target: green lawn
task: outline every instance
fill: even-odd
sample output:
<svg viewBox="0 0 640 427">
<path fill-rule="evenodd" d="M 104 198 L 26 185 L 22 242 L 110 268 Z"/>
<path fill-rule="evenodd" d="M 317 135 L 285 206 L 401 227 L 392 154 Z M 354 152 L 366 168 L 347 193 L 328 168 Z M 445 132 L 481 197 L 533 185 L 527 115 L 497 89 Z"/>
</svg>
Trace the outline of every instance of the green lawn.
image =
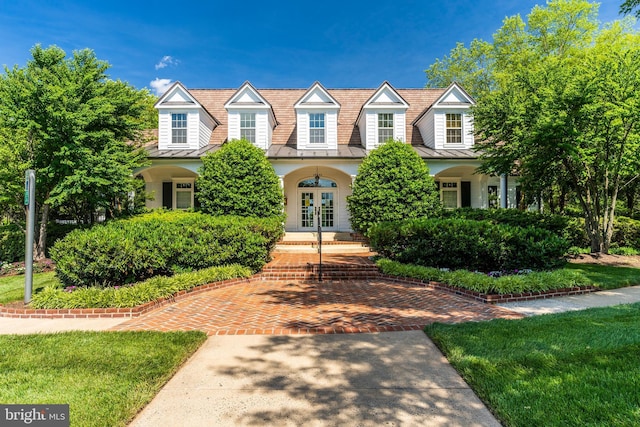
<svg viewBox="0 0 640 427">
<path fill-rule="evenodd" d="M 125 426 L 154 396 L 179 367 L 207 339 L 203 332 L 70 332 L 55 334 L 17 335 L 0 335 L 0 402 L 7 404 L 69 404 L 71 425 L 84 427 L 97 426 Z"/>
<path fill-rule="evenodd" d="M 425 330 L 473 389 L 505 426 L 640 426 L 640 303 L 552 315 L 539 316 L 512 321 L 503 320 L 453 325 L 433 324 Z"/>
<path fill-rule="evenodd" d="M 636 285 L 640 285 L 640 269 L 629 267 L 619 267 L 599 265 L 589 264 L 576 264 L 568 263 L 565 268 L 567 269 L 579 271 L 590 279 L 602 289 L 612 289 Z"/>
<path fill-rule="evenodd" d="M 0 304 L 24 300 L 25 275 L 13 275 L 0 277 Z M 34 294 L 46 286 L 58 283 L 54 272 L 48 272 L 44 273 L 33 273 L 32 294 Z"/>
</svg>

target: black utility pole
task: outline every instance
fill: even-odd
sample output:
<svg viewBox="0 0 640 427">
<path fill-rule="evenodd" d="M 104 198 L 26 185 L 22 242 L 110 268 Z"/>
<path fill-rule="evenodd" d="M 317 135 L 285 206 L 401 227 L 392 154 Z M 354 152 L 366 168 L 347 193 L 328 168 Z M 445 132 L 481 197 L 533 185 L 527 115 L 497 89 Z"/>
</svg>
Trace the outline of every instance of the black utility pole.
<svg viewBox="0 0 640 427">
<path fill-rule="evenodd" d="M 317 210 L 317 220 L 318 238 L 318 242 L 319 264 L 319 271 L 318 276 L 319 282 L 322 282 L 322 232 L 321 221 L 322 207 L 318 205 Z"/>
</svg>

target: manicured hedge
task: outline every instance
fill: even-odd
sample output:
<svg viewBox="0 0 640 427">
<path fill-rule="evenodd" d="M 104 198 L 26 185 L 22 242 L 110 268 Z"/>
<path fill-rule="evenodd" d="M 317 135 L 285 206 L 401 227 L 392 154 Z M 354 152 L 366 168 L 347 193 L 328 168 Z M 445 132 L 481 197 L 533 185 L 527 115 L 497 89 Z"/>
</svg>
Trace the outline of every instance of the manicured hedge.
<svg viewBox="0 0 640 427">
<path fill-rule="evenodd" d="M 90 286 L 103 287 L 133 283 L 158 275 L 170 275 L 175 270 L 195 269 L 232 264 L 239 264 L 257 272 L 269 259 L 270 253 L 283 232 L 281 217 L 263 219 L 232 217 L 215 217 L 201 213 L 173 211 L 174 212 L 160 211 L 123 220 L 117 220 L 85 230 L 76 230 L 57 242 L 51 250 L 51 256 L 56 265 L 57 274 L 64 286 Z"/>
<path fill-rule="evenodd" d="M 595 283 L 579 271 L 564 269 L 549 271 L 532 272 L 527 274 L 519 274 L 505 275 L 498 277 L 492 277 L 486 274 L 463 270 L 447 271 L 436 268 L 405 264 L 385 259 L 379 259 L 376 264 L 382 273 L 393 276 L 414 278 L 425 281 L 434 281 L 485 294 L 507 294 L 527 292 L 545 291 L 556 289 L 591 286 Z"/>
<path fill-rule="evenodd" d="M 229 279 L 247 277 L 251 275 L 250 269 L 236 265 L 213 267 L 197 271 L 177 274 L 171 277 L 157 276 L 142 282 L 126 286 L 105 288 L 87 287 L 75 289 L 71 288 L 61 289 L 57 287 L 46 287 L 40 292 L 34 295 L 30 304 L 30 308 L 61 309 L 88 308 L 110 308 L 135 307 L 147 302 L 170 297 L 180 291 L 192 289 L 197 286 Z"/>
<path fill-rule="evenodd" d="M 15 262 L 24 259 L 25 245 L 25 232 L 18 225 L 14 224 L 0 225 L 0 263 L 4 262 L 9 263 Z"/>
<path fill-rule="evenodd" d="M 589 241 L 586 233 L 583 219 L 574 217 L 554 214 L 542 214 L 537 212 L 523 211 L 516 209 L 484 209 L 462 208 L 443 211 L 442 218 L 455 218 L 482 221 L 489 221 L 495 224 L 499 224 L 522 227 L 533 227 L 543 229 L 568 240 L 571 246 L 584 247 L 589 245 Z"/>
<path fill-rule="evenodd" d="M 569 247 L 568 241 L 546 230 L 530 227 L 518 227 L 496 224 L 490 222 L 459 219 L 420 219 L 380 223 L 372 227 L 369 238 L 372 248 L 384 257 L 403 263 L 444 268 L 488 271 L 522 269 L 544 269 L 557 268 L 566 262 L 564 257 Z"/>
</svg>

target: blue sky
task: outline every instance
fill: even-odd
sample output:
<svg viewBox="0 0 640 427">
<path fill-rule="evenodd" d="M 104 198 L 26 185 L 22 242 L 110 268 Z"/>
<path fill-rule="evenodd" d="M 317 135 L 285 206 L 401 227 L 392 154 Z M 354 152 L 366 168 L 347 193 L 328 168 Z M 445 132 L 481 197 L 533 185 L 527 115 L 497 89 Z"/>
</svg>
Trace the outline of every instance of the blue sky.
<svg viewBox="0 0 640 427">
<path fill-rule="evenodd" d="M 55 44 L 70 54 L 73 50 L 87 48 L 94 50 L 98 58 L 110 63 L 109 77 L 126 81 L 140 89 L 145 87 L 156 93 L 171 82 L 179 80 L 189 88 L 238 88 L 246 79 L 258 88 L 308 88 L 315 80 L 330 88 L 376 88 L 386 79 L 396 88 L 423 87 L 426 81 L 424 70 L 437 59 L 448 53 L 458 41 L 466 43 L 475 38 L 490 39 L 505 17 L 520 13 L 524 18 L 535 4 L 544 4 L 544 0 L 518 0 L 420 1 L 406 0 L 384 1 L 252 1 L 164 1 L 145 2 L 113 0 L 109 1 L 0 1 L 0 65 L 24 66 L 30 57 L 30 48 L 39 43 L 44 47 Z M 600 9 L 600 21 L 607 22 L 617 19 L 620 0 L 603 0 Z"/>
</svg>

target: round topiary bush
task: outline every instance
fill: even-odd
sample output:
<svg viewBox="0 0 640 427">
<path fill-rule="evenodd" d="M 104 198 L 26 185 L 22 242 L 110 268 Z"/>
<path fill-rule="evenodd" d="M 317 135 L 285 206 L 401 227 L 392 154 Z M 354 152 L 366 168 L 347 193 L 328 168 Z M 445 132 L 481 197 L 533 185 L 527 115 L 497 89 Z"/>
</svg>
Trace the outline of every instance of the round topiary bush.
<svg viewBox="0 0 640 427">
<path fill-rule="evenodd" d="M 198 190 L 196 195 L 201 206 L 201 210 L 212 215 L 234 215 L 243 216 L 266 217 L 283 214 L 284 195 L 280 185 L 278 177 L 262 150 L 245 140 L 231 140 L 223 145 L 218 151 L 208 154 L 202 158 L 203 165 L 199 170 L 199 176 L 196 183 Z"/>
<path fill-rule="evenodd" d="M 439 197 L 434 180 L 430 175 L 426 164 L 409 144 L 399 141 L 389 141 L 371 152 L 363 161 L 360 166 L 354 182 L 352 195 L 347 198 L 347 205 L 351 218 L 351 222 L 353 229 L 366 235 L 370 227 L 374 224 L 381 221 L 390 221 L 436 215 L 440 210 L 440 204 Z"/>
</svg>

